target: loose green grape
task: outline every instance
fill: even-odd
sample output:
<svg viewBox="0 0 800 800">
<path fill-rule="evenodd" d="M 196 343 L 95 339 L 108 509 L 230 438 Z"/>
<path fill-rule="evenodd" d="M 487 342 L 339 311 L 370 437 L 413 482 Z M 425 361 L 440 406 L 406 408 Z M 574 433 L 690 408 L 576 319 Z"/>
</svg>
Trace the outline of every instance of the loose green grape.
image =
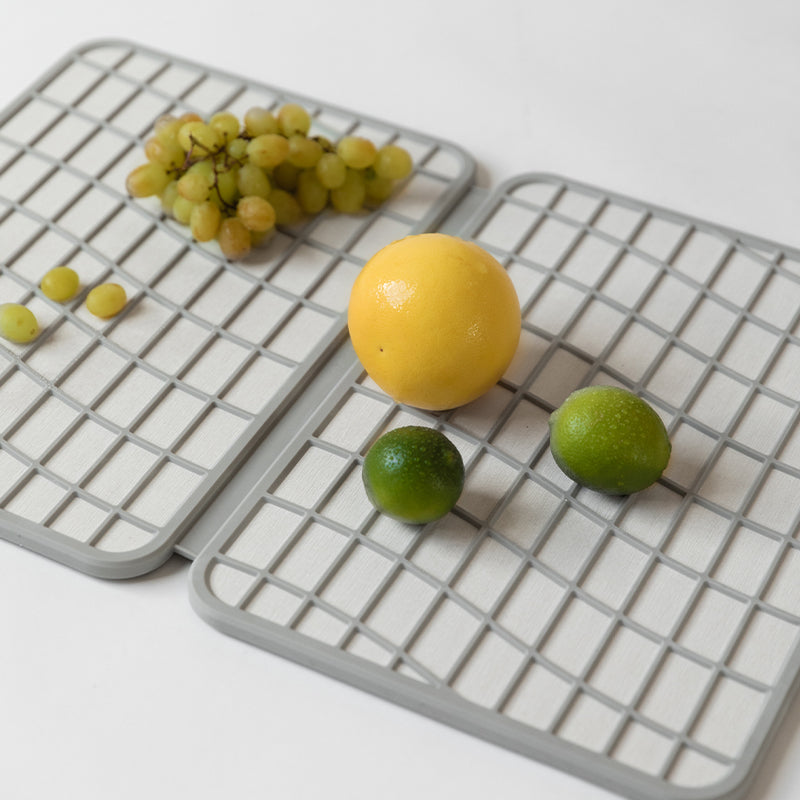
<svg viewBox="0 0 800 800">
<path fill-rule="evenodd" d="M 265 134 L 275 134 L 279 133 L 279 127 L 278 122 L 274 115 L 267 109 L 259 107 L 252 107 L 244 114 L 244 127 L 247 134 L 251 137 L 255 137 Z"/>
<path fill-rule="evenodd" d="M 335 153 L 329 152 L 325 152 L 317 163 L 315 169 L 317 177 L 321 184 L 328 189 L 334 189 L 340 187 L 345 181 L 347 170 L 347 166 L 340 156 Z"/>
<path fill-rule="evenodd" d="M 205 201 L 194 206 L 191 211 L 189 222 L 190 231 L 195 239 L 200 242 L 205 242 L 210 241 L 215 238 L 221 224 L 222 218 L 222 214 L 217 205 L 209 201 Z"/>
<path fill-rule="evenodd" d="M 248 140 L 236 137 L 226 145 L 226 151 L 230 157 L 237 161 L 242 162 L 247 158 L 247 152 Z"/>
<path fill-rule="evenodd" d="M 366 180 L 363 172 L 353 169 L 348 169 L 345 181 L 339 188 L 331 190 L 330 195 L 331 205 L 338 211 L 345 213 L 356 213 L 362 208 L 366 195 Z"/>
<path fill-rule="evenodd" d="M 251 250 L 251 240 L 250 233 L 240 220 L 235 217 L 228 217 L 222 221 L 217 236 L 217 240 L 224 255 L 231 260 L 235 260 L 245 257 Z"/>
<path fill-rule="evenodd" d="M 299 168 L 307 168 L 314 167 L 320 159 L 322 155 L 322 147 L 316 140 L 308 138 L 301 134 L 295 134 L 289 137 L 289 152 L 286 159 L 293 165 Z"/>
<path fill-rule="evenodd" d="M 198 114 L 194 112 L 186 112 L 179 117 L 180 121 L 184 123 L 189 122 L 203 122 L 202 117 Z"/>
<path fill-rule="evenodd" d="M 365 185 L 366 197 L 374 201 L 381 202 L 387 199 L 391 195 L 394 185 L 394 181 L 388 178 L 379 176 L 376 173 L 365 177 Z"/>
<path fill-rule="evenodd" d="M 35 339 L 39 331 L 38 323 L 34 314 L 23 305 L 15 303 L 0 304 L 0 336 L 16 343 L 26 343 Z"/>
<path fill-rule="evenodd" d="M 240 123 L 238 118 L 233 113 L 227 112 L 220 112 L 213 115 L 209 121 L 209 125 L 217 131 L 222 137 L 223 141 L 227 143 L 238 137 L 240 129 Z"/>
<path fill-rule="evenodd" d="M 307 111 L 300 105 L 293 103 L 288 103 L 280 108 L 277 117 L 280 130 L 283 135 L 288 137 L 294 134 L 299 133 L 304 135 L 308 133 L 311 125 L 311 118 Z"/>
<path fill-rule="evenodd" d="M 197 172 L 186 172 L 177 182 L 177 188 L 180 196 L 194 203 L 200 203 L 204 201 L 208 198 L 211 188 L 211 184 L 205 176 Z"/>
<path fill-rule="evenodd" d="M 271 168 L 275 167 L 286 159 L 289 153 L 289 144 L 286 138 L 278 134 L 262 134 L 252 139 L 247 148 L 247 154 L 251 162 L 257 166 L 264 168 Z"/>
<path fill-rule="evenodd" d="M 178 168 L 184 163 L 185 157 L 185 153 L 181 147 L 175 142 L 166 142 L 154 136 L 149 139 L 145 145 L 145 154 L 148 160 L 158 164 L 168 170 Z"/>
<path fill-rule="evenodd" d="M 80 283 L 78 274 L 72 268 L 65 266 L 59 266 L 48 271 L 43 277 L 40 284 L 42 291 L 48 298 L 57 302 L 64 302 L 70 299 L 77 293 Z"/>
<path fill-rule="evenodd" d="M 251 163 L 246 163 L 239 169 L 237 177 L 237 186 L 239 193 L 243 196 L 258 196 L 267 199 L 271 190 L 271 185 L 268 177 L 262 168 L 258 167 Z"/>
<path fill-rule="evenodd" d="M 328 202 L 328 190 L 321 184 L 313 170 L 304 170 L 299 174 L 296 195 L 298 201 L 303 211 L 307 214 L 312 215 L 320 213 L 326 206 Z"/>
<path fill-rule="evenodd" d="M 86 297 L 86 308 L 94 315 L 101 318 L 110 318 L 121 312 L 127 302 L 126 292 L 123 287 L 115 283 L 104 283 L 93 288 Z"/>
<path fill-rule="evenodd" d="M 293 192 L 296 190 L 298 177 L 300 170 L 296 166 L 286 161 L 275 167 L 272 173 L 272 177 L 276 186 L 288 192 Z"/>
<path fill-rule="evenodd" d="M 271 193 L 269 200 L 275 211 L 276 217 L 276 225 L 291 225 L 299 222 L 303 215 L 302 209 L 294 196 L 287 191 L 276 187 Z"/>
<path fill-rule="evenodd" d="M 377 151 L 375 145 L 369 140 L 363 137 L 355 136 L 345 136 L 337 143 L 337 153 L 343 160 L 347 166 L 356 169 L 365 169 L 371 166 L 376 156 Z"/>
<path fill-rule="evenodd" d="M 390 144 L 382 147 L 377 151 L 374 161 L 373 167 L 377 176 L 391 180 L 402 180 L 410 174 L 413 168 L 413 163 L 410 154 L 403 148 L 396 145 Z"/>
<path fill-rule="evenodd" d="M 148 162 L 137 167 L 129 173 L 126 179 L 126 189 L 132 197 L 142 198 L 160 194 L 170 181 L 170 177 L 166 170 L 160 165 L 152 162 Z"/>
<path fill-rule="evenodd" d="M 192 211 L 196 204 L 179 195 L 178 195 L 173 202 L 172 211 L 172 215 L 176 221 L 184 225 L 189 225 Z"/>
<path fill-rule="evenodd" d="M 248 196 L 240 199 L 237 205 L 236 216 L 249 231 L 265 231 L 274 227 L 276 222 L 276 213 L 271 203 L 262 197 L 254 196 Z"/>
</svg>

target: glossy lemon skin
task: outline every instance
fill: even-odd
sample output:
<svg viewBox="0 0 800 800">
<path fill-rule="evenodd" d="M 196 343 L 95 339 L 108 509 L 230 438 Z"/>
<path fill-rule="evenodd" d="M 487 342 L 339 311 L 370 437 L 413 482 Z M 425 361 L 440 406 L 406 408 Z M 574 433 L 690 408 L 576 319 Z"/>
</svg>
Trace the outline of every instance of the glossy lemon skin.
<svg viewBox="0 0 800 800">
<path fill-rule="evenodd" d="M 521 321 L 519 301 L 513 283 L 500 263 L 478 245 L 449 235 L 434 233 L 408 236 L 383 248 L 368 261 L 354 283 L 348 307 L 348 326 L 353 346 L 368 375 L 394 400 L 427 410 L 443 410 L 458 407 L 478 398 L 496 384 L 512 360 L 519 342 Z"/>
</svg>

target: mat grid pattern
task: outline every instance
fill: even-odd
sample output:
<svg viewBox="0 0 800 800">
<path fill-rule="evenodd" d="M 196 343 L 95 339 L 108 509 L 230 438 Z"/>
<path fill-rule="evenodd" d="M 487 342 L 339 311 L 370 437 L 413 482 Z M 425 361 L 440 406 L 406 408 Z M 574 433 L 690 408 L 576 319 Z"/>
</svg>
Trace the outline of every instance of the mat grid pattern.
<svg viewBox="0 0 800 800">
<path fill-rule="evenodd" d="M 204 601 L 228 606 L 257 643 L 291 651 L 292 640 L 310 639 L 324 647 L 331 672 L 359 658 L 377 666 L 377 690 L 408 702 L 432 689 L 491 738 L 499 725 L 536 756 L 557 742 L 619 766 L 615 787 L 640 797 L 717 786 L 724 792 L 741 779 L 779 707 L 796 668 L 800 610 L 798 530 L 797 372 L 800 263 L 793 253 L 601 191 L 553 178 L 533 176 L 512 181 L 494 195 L 464 232 L 497 255 L 512 276 L 523 306 L 523 339 L 516 358 L 498 386 L 472 405 L 440 415 L 394 405 L 355 365 L 273 472 L 268 475 L 193 567 Z M 627 498 L 610 498 L 575 486 L 556 468 L 548 448 L 547 415 L 576 387 L 600 383 L 622 385 L 644 396 L 665 419 L 675 452 L 662 481 L 647 491 Z M 361 487 L 362 456 L 381 432 L 408 423 L 438 427 L 454 440 L 468 465 L 465 492 L 453 513 L 421 530 L 394 522 L 372 510 Z"/>
<path fill-rule="evenodd" d="M 89 571 L 117 576 L 150 568 L 170 555 L 172 543 L 240 456 L 332 346 L 344 336 L 346 303 L 352 279 L 371 252 L 395 238 L 429 228 L 449 207 L 470 177 L 471 162 L 456 149 L 435 140 L 123 43 L 89 45 L 69 56 L 0 118 L 0 301 L 28 304 L 44 330 L 30 346 L 0 346 L 0 457 L 4 466 L 0 487 L 0 506 L 7 537 L 23 526 L 41 545 Z M 274 108 L 288 101 L 302 102 L 313 115 L 314 132 L 336 138 L 348 132 L 368 136 L 378 144 L 393 141 L 405 146 L 415 158 L 415 171 L 388 203 L 359 215 L 325 214 L 281 231 L 240 263 L 226 261 L 217 246 L 194 243 L 185 228 L 162 214 L 158 201 L 129 199 L 123 186 L 129 170 L 144 161 L 143 144 L 161 114 L 229 110 L 241 116 L 254 104 Z M 92 317 L 82 304 L 89 287 L 107 279 L 123 284 L 130 300 L 123 313 L 106 322 Z M 82 278 L 81 294 L 65 306 L 46 299 L 37 286 L 48 268 L 70 264 Z"/>
</svg>

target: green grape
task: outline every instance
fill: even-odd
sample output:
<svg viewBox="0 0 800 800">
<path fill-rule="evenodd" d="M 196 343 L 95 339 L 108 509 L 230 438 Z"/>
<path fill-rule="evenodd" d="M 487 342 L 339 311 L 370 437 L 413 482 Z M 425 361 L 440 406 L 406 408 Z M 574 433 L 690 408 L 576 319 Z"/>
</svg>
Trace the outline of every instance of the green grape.
<svg viewBox="0 0 800 800">
<path fill-rule="evenodd" d="M 66 266 L 59 266 L 49 270 L 43 277 L 40 283 L 40 287 L 44 295 L 50 299 L 59 302 L 65 302 L 70 299 L 77 293 L 80 281 L 77 272 L 71 268 Z"/>
<path fill-rule="evenodd" d="M 209 125 L 219 133 L 225 143 L 227 143 L 238 137 L 240 129 L 240 123 L 238 118 L 233 113 L 227 112 L 220 112 L 213 115 L 209 121 Z"/>
<path fill-rule="evenodd" d="M 211 188 L 211 184 L 205 176 L 197 172 L 186 172 L 177 182 L 177 188 L 180 196 L 194 203 L 200 203 L 204 201 L 208 198 Z"/>
<path fill-rule="evenodd" d="M 323 136 L 307 136 L 313 122 L 310 114 L 297 103 L 287 103 L 274 113 L 264 107 L 249 108 L 242 120 L 228 110 L 213 114 L 207 122 L 194 112 L 160 117 L 144 147 L 148 162 L 133 170 L 127 178 L 128 190 L 135 197 L 158 195 L 164 212 L 189 228 L 196 241 L 208 241 L 215 237 L 227 258 L 241 258 L 255 242 L 262 240 L 278 225 L 291 226 L 307 215 L 320 214 L 329 203 L 342 213 L 357 213 L 367 200 L 378 202 L 389 196 L 394 181 L 409 174 L 413 166 L 408 152 L 393 144 L 378 149 L 366 137 L 345 136 L 336 145 Z"/>
<path fill-rule="evenodd" d="M 248 140 L 236 137 L 227 144 L 226 149 L 227 152 L 230 157 L 237 161 L 242 162 L 247 158 L 247 152 Z"/>
<path fill-rule="evenodd" d="M 299 172 L 296 196 L 300 206 L 305 213 L 311 215 L 320 213 L 326 206 L 328 202 L 328 190 L 319 181 L 314 170 L 306 170 Z"/>
<path fill-rule="evenodd" d="M 302 209 L 295 197 L 287 191 L 276 187 L 270 194 L 269 203 L 273 206 L 276 216 L 276 225 L 291 225 L 299 222 L 303 215 Z"/>
<path fill-rule="evenodd" d="M 236 216 L 249 231 L 265 231 L 275 227 L 276 213 L 271 203 L 262 197 L 254 196 L 245 196 L 240 199 L 237 205 Z"/>
<path fill-rule="evenodd" d="M 185 153 L 181 147 L 175 142 L 170 142 L 164 141 L 155 136 L 148 139 L 145 145 L 145 154 L 148 160 L 158 164 L 168 170 L 178 168 L 183 165 L 185 158 Z"/>
<path fill-rule="evenodd" d="M 237 186 L 239 193 L 243 196 L 258 196 L 267 199 L 271 190 L 271 185 L 268 177 L 264 170 L 251 163 L 245 163 L 240 167 L 237 177 Z"/>
<path fill-rule="evenodd" d="M 275 236 L 276 229 L 274 226 L 266 231 L 250 231 L 251 243 L 254 246 L 258 246 Z"/>
<path fill-rule="evenodd" d="M 179 195 L 177 184 L 177 180 L 173 179 L 168 183 L 159 196 L 160 198 L 162 210 L 168 215 L 172 215 L 172 210 L 175 200 Z"/>
<path fill-rule="evenodd" d="M 412 172 L 413 164 L 410 154 L 404 148 L 390 144 L 382 147 L 377 151 L 373 165 L 375 171 L 378 177 L 393 180 L 402 180 Z"/>
<path fill-rule="evenodd" d="M 239 168 L 234 165 L 227 169 L 217 170 L 216 175 L 216 183 L 211 197 L 215 195 L 223 207 L 233 207 L 238 199 L 239 193 L 237 182 Z"/>
<path fill-rule="evenodd" d="M 178 132 L 183 125 L 184 121 L 172 115 L 167 114 L 159 118 L 154 125 L 154 137 L 165 144 L 171 144 L 178 145 L 177 136 L 178 138 Z"/>
<path fill-rule="evenodd" d="M 322 155 L 315 168 L 317 178 L 324 187 L 328 189 L 333 189 L 337 188 L 343 184 L 346 178 L 347 166 L 340 156 L 335 153 L 327 152 Z"/>
<path fill-rule="evenodd" d="M 355 169 L 364 169 L 372 165 L 377 151 L 375 145 L 369 140 L 363 137 L 353 136 L 345 136 L 337 143 L 337 153 L 343 160 L 348 167 Z"/>
<path fill-rule="evenodd" d="M 194 131 L 206 125 L 201 121 L 185 121 L 178 130 L 177 137 L 178 144 L 187 152 L 192 150 L 194 143 L 193 139 Z"/>
<path fill-rule="evenodd" d="M 308 138 L 301 134 L 295 134 L 289 137 L 289 151 L 287 159 L 291 164 L 299 168 L 307 168 L 314 167 L 320 159 L 322 155 L 322 147 L 316 140 Z"/>
<path fill-rule="evenodd" d="M 222 134 L 205 122 L 193 120 L 185 123 L 178 132 L 178 144 L 187 152 L 192 152 L 194 156 L 201 155 L 211 153 L 219 149 L 224 143 Z"/>
<path fill-rule="evenodd" d="M 237 217 L 228 217 L 222 221 L 216 237 L 223 254 L 229 259 L 234 260 L 242 258 L 250 252 L 251 246 L 250 232 Z"/>
<path fill-rule="evenodd" d="M 244 127 L 247 135 L 253 138 L 265 134 L 275 134 L 279 133 L 279 127 L 278 122 L 274 115 L 267 109 L 259 107 L 252 107 L 244 114 Z"/>
<path fill-rule="evenodd" d="M 173 203 L 172 210 L 172 215 L 176 221 L 184 225 L 189 225 L 192 211 L 196 203 L 191 202 L 178 194 Z"/>
<path fill-rule="evenodd" d="M 307 111 L 300 105 L 293 103 L 287 103 L 279 109 L 277 119 L 280 131 L 284 136 L 288 137 L 294 134 L 299 133 L 304 135 L 308 133 L 311 125 L 311 118 Z"/>
<path fill-rule="evenodd" d="M 278 134 L 262 134 L 252 139 L 247 148 L 247 154 L 251 162 L 257 166 L 264 168 L 273 168 L 285 160 L 289 153 L 289 144 L 286 138 Z"/>
<path fill-rule="evenodd" d="M 192 163 L 186 171 L 185 174 L 196 174 L 205 178 L 210 185 L 214 183 L 215 177 L 215 165 L 213 161 L 207 158 Z"/>
<path fill-rule="evenodd" d="M 287 161 L 285 161 L 274 168 L 272 175 L 275 185 L 279 188 L 292 193 L 296 190 L 298 177 L 300 171 L 298 168 Z"/>
<path fill-rule="evenodd" d="M 129 173 L 126 179 L 126 189 L 131 196 L 141 198 L 160 194 L 170 181 L 170 177 L 166 170 L 160 165 L 152 162 L 148 162 L 137 167 Z"/>
<path fill-rule="evenodd" d="M 381 202 L 387 199 L 391 195 L 395 182 L 388 178 L 380 176 L 376 174 L 365 176 L 365 183 L 366 197 L 374 201 Z"/>
<path fill-rule="evenodd" d="M 219 229 L 222 219 L 222 214 L 219 208 L 213 203 L 209 201 L 205 201 L 194 206 L 190 215 L 189 225 L 192 235 L 197 241 L 206 242 L 215 238 Z"/>
<path fill-rule="evenodd" d="M 0 304 L 0 336 L 17 343 L 26 343 L 35 339 L 39 331 L 38 323 L 34 314 L 23 305 L 15 303 Z"/>
<path fill-rule="evenodd" d="M 174 127 L 178 123 L 178 119 L 174 114 L 166 113 L 158 117 L 155 121 L 153 127 L 154 135 L 161 136 L 173 126 Z"/>
<path fill-rule="evenodd" d="M 353 169 L 348 169 L 345 182 L 339 187 L 330 191 L 330 197 L 331 205 L 338 211 L 345 213 L 355 213 L 362 208 L 366 195 L 366 180 L 363 172 Z"/>
<path fill-rule="evenodd" d="M 116 315 L 125 307 L 127 300 L 126 292 L 123 287 L 115 283 L 104 283 L 93 288 L 86 297 L 86 308 L 94 315 L 101 318 L 109 318 Z"/>
</svg>

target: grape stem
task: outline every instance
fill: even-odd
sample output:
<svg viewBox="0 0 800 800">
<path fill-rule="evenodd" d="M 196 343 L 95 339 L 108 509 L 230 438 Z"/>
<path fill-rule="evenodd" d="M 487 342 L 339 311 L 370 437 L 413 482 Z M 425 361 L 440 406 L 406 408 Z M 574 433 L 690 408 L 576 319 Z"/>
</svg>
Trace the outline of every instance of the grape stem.
<svg viewBox="0 0 800 800">
<path fill-rule="evenodd" d="M 223 144 L 214 151 L 197 140 L 190 134 L 190 146 L 181 169 L 175 171 L 185 172 L 191 165 L 208 159 L 215 159 L 217 155 L 224 152 L 223 172 L 229 170 L 232 161 L 241 167 L 245 160 L 233 158 Z M 219 189 L 219 165 L 214 160 L 213 167 L 214 179 L 209 191 L 215 191 L 220 203 L 228 210 L 234 210 L 237 206 L 226 201 Z M 195 147 L 205 150 L 205 155 L 195 158 Z"/>
</svg>

